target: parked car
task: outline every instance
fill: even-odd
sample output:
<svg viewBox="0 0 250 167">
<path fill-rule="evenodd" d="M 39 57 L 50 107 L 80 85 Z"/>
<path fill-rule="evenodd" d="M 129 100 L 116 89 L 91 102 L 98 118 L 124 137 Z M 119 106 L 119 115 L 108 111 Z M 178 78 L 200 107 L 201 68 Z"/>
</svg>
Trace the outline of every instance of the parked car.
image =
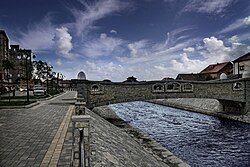
<svg viewBox="0 0 250 167">
<path fill-rule="evenodd" d="M 34 96 L 42 96 L 46 95 L 46 90 L 44 89 L 45 88 L 40 85 L 35 85 L 33 89 L 33 92 Z"/>
<path fill-rule="evenodd" d="M 27 88 L 24 88 L 20 87 L 19 90 L 21 92 L 27 91 Z"/>
</svg>

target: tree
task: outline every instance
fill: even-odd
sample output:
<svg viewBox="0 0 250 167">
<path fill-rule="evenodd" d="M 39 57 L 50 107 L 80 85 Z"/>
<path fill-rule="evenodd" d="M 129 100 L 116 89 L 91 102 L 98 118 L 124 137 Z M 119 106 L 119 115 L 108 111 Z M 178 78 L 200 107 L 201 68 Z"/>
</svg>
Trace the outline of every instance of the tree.
<svg viewBox="0 0 250 167">
<path fill-rule="evenodd" d="M 10 69 L 14 69 L 14 63 L 8 60 L 4 60 L 3 59 L 2 64 L 3 69 L 7 71 L 7 78 L 8 86 L 9 86 L 9 82 L 10 76 L 9 71 Z M 10 101 L 10 90 L 11 90 L 10 87 L 8 88 L 10 89 L 9 92 L 8 91 L 9 99 L 9 103 Z"/>
<path fill-rule="evenodd" d="M 52 71 L 53 67 L 47 64 L 48 63 L 40 60 L 39 61 L 35 61 L 33 62 L 34 70 L 33 75 L 33 79 L 36 80 L 36 83 L 40 82 L 40 83 L 45 81 L 46 79 L 47 91 L 48 91 L 49 84 L 49 80 L 52 81 L 55 76 L 55 72 Z M 53 85 L 52 86 L 53 88 Z"/>
<path fill-rule="evenodd" d="M 34 61 L 33 64 L 34 68 L 33 75 L 33 79 L 37 80 L 37 82 L 44 82 L 47 78 L 50 75 L 46 74 L 50 71 L 52 71 L 49 67 L 48 69 L 48 64 L 45 62 L 40 60 L 38 61 Z"/>
<path fill-rule="evenodd" d="M 8 74 L 10 69 L 14 69 L 14 63 L 8 60 L 3 60 L 2 62 L 2 66 L 5 71 L 6 69 Z"/>
</svg>

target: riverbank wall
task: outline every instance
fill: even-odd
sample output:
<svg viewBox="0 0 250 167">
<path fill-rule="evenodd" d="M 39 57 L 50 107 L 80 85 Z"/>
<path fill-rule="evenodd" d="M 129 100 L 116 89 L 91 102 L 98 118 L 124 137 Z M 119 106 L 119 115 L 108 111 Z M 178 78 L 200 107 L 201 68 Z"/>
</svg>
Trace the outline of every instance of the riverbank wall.
<svg viewBox="0 0 250 167">
<path fill-rule="evenodd" d="M 112 109 L 107 106 L 100 106 L 102 107 L 97 107 L 90 111 L 89 112 L 93 120 L 93 127 L 92 138 L 94 143 L 92 147 L 94 151 L 94 156 L 92 156 L 92 162 L 97 162 L 92 166 L 117 166 L 121 167 L 125 166 L 136 167 L 176 167 L 189 167 L 189 165 L 184 162 L 168 150 L 152 139 L 146 134 L 140 130 L 131 126 L 118 117 Z"/>
<path fill-rule="evenodd" d="M 220 111 L 220 104 L 218 100 L 214 99 L 207 99 L 189 98 L 171 98 L 167 99 L 161 99 L 151 100 L 147 101 L 155 104 L 158 104 L 170 107 L 182 109 L 187 110 L 194 112 L 202 113 L 208 115 L 234 120 L 246 123 L 250 123 L 250 113 L 246 113 L 242 115 L 238 115 L 230 113 L 225 113 Z"/>
</svg>

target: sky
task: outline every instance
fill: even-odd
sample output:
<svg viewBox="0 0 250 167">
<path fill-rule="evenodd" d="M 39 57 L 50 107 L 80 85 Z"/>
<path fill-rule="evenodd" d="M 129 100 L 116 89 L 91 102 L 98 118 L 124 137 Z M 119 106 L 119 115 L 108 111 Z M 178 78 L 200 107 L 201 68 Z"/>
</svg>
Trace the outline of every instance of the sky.
<svg viewBox="0 0 250 167">
<path fill-rule="evenodd" d="M 175 78 L 178 73 L 198 73 L 209 64 L 220 63 L 227 61 L 232 61 L 250 51 L 250 0 L 10 0 L 0 1 L 0 29 L 4 29 L 8 35 L 10 40 L 10 44 L 18 44 L 23 48 L 33 50 L 37 60 L 42 60 L 47 62 L 53 66 L 55 72 L 61 72 L 65 75 L 67 79 L 76 78 L 78 72 L 85 71 L 88 80 L 100 80 L 109 79 L 113 81 L 123 81 L 130 76 L 135 76 L 139 80 L 160 80 L 166 77 L 171 77 Z"/>
</svg>

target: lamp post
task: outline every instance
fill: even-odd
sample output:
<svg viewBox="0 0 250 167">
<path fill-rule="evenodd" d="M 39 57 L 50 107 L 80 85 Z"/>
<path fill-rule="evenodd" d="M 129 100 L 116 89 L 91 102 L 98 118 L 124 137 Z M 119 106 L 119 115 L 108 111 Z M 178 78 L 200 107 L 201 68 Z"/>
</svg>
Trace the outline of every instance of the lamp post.
<svg viewBox="0 0 250 167">
<path fill-rule="evenodd" d="M 63 78 L 63 74 L 59 72 L 57 74 L 57 80 L 56 87 L 56 91 L 58 91 L 58 86 L 60 89 L 59 84 L 59 79 L 62 79 Z"/>
<path fill-rule="evenodd" d="M 48 87 L 48 80 L 49 72 L 53 67 L 54 66 L 46 65 L 46 69 L 47 75 L 46 80 L 47 90 L 47 94 L 49 90 Z"/>
</svg>

